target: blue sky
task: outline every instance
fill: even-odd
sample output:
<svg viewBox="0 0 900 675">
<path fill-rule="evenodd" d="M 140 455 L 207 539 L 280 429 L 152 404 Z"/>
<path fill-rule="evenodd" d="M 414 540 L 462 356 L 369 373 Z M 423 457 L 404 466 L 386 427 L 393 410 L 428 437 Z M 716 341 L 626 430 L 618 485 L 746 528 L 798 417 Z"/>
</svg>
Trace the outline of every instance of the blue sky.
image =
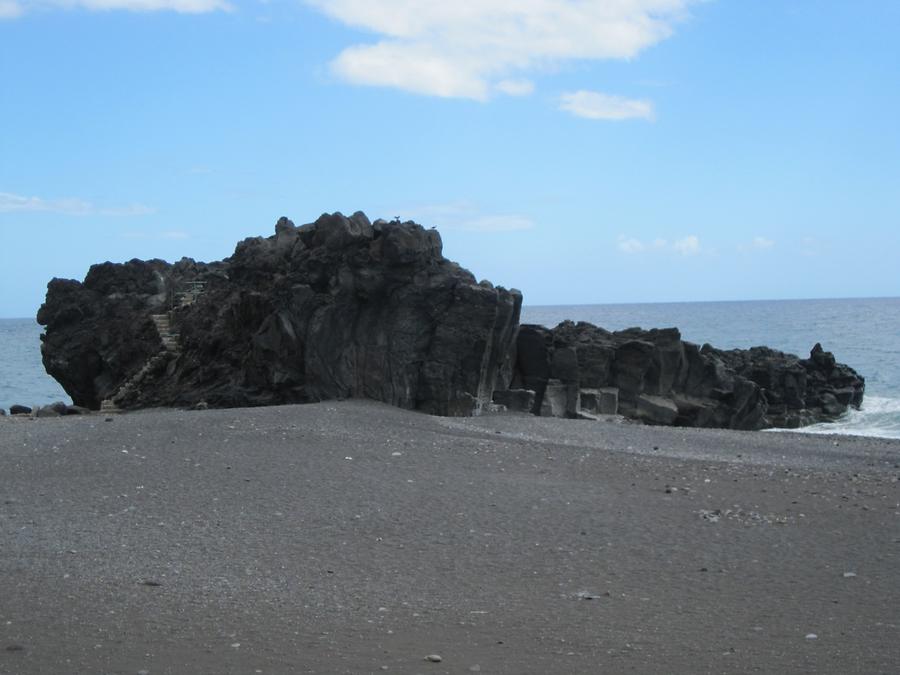
<svg viewBox="0 0 900 675">
<path fill-rule="evenodd" d="M 363 210 L 372 218 L 410 218 L 442 231 L 446 255 L 495 283 L 523 290 L 527 304 L 550 304 L 900 295 L 900 39 L 900 4 L 894 0 L 783 0 L 776 2 L 657 0 L 191 0 L 0 0 L 0 317 L 34 316 L 52 276 L 82 278 L 91 263 L 140 257 L 222 259 L 243 237 L 270 234 L 279 215 L 309 223 L 322 212 Z"/>
</svg>

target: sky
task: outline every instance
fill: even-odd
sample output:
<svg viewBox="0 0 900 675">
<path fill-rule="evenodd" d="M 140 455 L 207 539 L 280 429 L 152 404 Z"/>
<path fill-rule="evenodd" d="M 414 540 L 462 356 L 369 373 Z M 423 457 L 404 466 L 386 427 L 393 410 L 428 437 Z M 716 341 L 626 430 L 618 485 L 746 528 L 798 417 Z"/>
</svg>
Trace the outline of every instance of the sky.
<svg viewBox="0 0 900 675">
<path fill-rule="evenodd" d="M 34 317 L 52 277 L 82 279 L 92 263 L 144 258 L 219 260 L 246 236 L 271 235 L 280 215 L 302 224 L 334 211 L 413 220 L 442 232 L 445 255 L 498 285 L 520 289 L 529 305 L 878 296 L 900 296 L 900 1 L 880 0 L 384 0 L 0 0 L 0 317 Z"/>
</svg>

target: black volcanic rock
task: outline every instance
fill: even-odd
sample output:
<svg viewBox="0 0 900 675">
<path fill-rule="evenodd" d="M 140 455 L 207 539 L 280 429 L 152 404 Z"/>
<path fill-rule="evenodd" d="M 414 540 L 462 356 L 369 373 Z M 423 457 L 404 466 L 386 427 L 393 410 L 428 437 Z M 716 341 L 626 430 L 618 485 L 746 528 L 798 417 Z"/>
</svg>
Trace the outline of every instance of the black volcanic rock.
<svg viewBox="0 0 900 675">
<path fill-rule="evenodd" d="M 227 260 L 206 265 L 186 258 L 172 265 L 159 260 L 93 265 L 83 282 L 53 279 L 37 320 L 46 327 L 42 348 L 45 367 L 75 401 L 70 410 L 45 410 L 43 414 L 72 414 L 80 406 L 97 410 L 107 399 L 119 408 L 265 405 L 363 397 L 439 415 L 475 415 L 493 399 L 511 409 L 570 418 L 615 413 L 649 424 L 746 429 L 800 426 L 833 419 L 862 401 L 865 380 L 816 344 L 807 360 L 760 346 L 746 350 L 720 350 L 683 341 L 677 329 L 607 331 L 587 323 L 564 322 L 553 329 L 518 323 L 522 294 L 476 280 L 469 272 L 443 257 L 440 234 L 411 222 L 370 221 L 360 212 L 348 218 L 337 212 L 298 228 L 284 217 L 276 223 L 274 236 L 244 239 Z"/>
<path fill-rule="evenodd" d="M 477 281 L 468 271 L 443 257 L 440 234 L 411 222 L 370 222 L 361 212 L 349 217 L 336 213 L 297 228 L 285 217 L 277 222 L 275 236 L 244 239 L 227 261 L 206 265 L 185 259 L 173 265 L 157 261 L 94 265 L 83 282 L 53 279 L 37 320 L 46 327 L 42 349 L 45 366 L 77 404 L 95 409 L 107 398 L 123 408 L 206 404 L 219 407 L 304 402 L 361 396 L 441 415 L 470 415 L 490 401 L 493 390 L 507 387 L 511 366 L 508 362 L 518 323 L 522 294 Z"/>
<path fill-rule="evenodd" d="M 550 415 L 562 410 L 568 418 L 582 415 L 582 408 L 594 410 L 605 397 L 604 413 L 617 398 L 620 415 L 650 424 L 743 429 L 760 429 L 774 426 L 792 428 L 834 419 L 849 408 L 861 405 L 865 379 L 816 344 L 808 360 L 763 347 L 725 351 L 682 341 L 678 329 L 644 330 L 634 328 L 612 333 L 588 323 L 563 322 L 553 329 L 535 325 L 521 325 L 511 387 L 535 390 L 534 413 Z M 573 406 L 571 388 L 577 388 L 579 401 Z M 559 398 L 547 405 L 545 397 Z"/>
</svg>

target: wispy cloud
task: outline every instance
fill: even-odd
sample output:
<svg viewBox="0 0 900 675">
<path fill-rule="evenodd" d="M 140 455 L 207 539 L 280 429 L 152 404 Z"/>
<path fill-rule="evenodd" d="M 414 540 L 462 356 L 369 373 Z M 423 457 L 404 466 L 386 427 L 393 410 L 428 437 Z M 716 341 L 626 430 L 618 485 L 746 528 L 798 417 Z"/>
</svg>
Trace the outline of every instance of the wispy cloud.
<svg viewBox="0 0 900 675">
<path fill-rule="evenodd" d="M 559 108 L 576 116 L 589 119 L 618 121 L 632 119 L 642 119 L 651 121 L 655 118 L 653 104 L 649 101 L 624 98 L 593 91 L 580 90 L 575 92 L 565 93 L 561 96 Z"/>
<path fill-rule="evenodd" d="M 631 59 L 647 48 L 669 37 L 693 0 L 468 0 L 305 0 L 308 4 L 347 25 L 369 31 L 381 37 L 378 42 L 348 46 L 331 63 L 334 74 L 352 84 L 392 87 L 424 95 L 485 100 L 495 93 L 518 95 L 531 93 L 520 78 L 530 72 L 545 72 L 568 60 Z"/>
<path fill-rule="evenodd" d="M 101 207 L 83 199 L 70 198 L 51 200 L 33 196 L 24 196 L 0 191 L 0 213 L 53 213 L 72 216 L 139 216 L 154 213 L 154 209 L 141 204 L 134 204 L 122 207 Z"/>
<path fill-rule="evenodd" d="M 694 235 L 689 235 L 681 239 L 677 240 L 673 243 L 673 249 L 682 255 L 688 256 L 698 254 L 701 250 L 699 238 Z"/>
<path fill-rule="evenodd" d="M 689 235 L 671 242 L 661 238 L 657 238 L 648 243 L 636 238 L 620 234 L 617 241 L 618 250 L 627 254 L 638 254 L 653 250 L 660 251 L 666 251 L 686 256 L 698 255 L 703 250 L 699 238 L 695 235 Z"/>
<path fill-rule="evenodd" d="M 496 91 L 511 96 L 527 96 L 534 92 L 534 83 L 526 79 L 506 79 L 498 82 L 495 86 Z"/>
<path fill-rule="evenodd" d="M 628 254 L 639 253 L 645 250 L 645 245 L 640 240 L 633 238 L 623 236 L 625 235 L 620 235 L 618 241 L 617 247 L 621 251 Z"/>
<path fill-rule="evenodd" d="M 0 20 L 16 18 L 20 16 L 24 13 L 24 9 L 22 5 L 15 0 L 0 0 Z"/>
<path fill-rule="evenodd" d="M 759 251 L 771 249 L 775 246 L 775 242 L 773 240 L 760 236 L 756 236 L 749 243 L 745 243 L 738 246 L 739 251 Z"/>
<path fill-rule="evenodd" d="M 120 10 L 141 12 L 168 11 L 190 14 L 197 14 L 218 11 L 230 11 L 234 6 L 226 0 L 31 0 L 27 3 L 23 0 L 0 0 L 0 19 L 12 19 L 23 15 L 27 9 L 82 9 L 94 11 L 107 11 Z"/>
</svg>

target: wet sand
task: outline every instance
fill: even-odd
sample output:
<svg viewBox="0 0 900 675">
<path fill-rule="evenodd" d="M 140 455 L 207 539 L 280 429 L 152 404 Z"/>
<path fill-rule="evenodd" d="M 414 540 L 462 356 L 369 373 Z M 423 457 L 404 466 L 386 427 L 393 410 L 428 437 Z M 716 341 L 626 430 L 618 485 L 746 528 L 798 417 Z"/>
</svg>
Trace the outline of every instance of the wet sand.
<svg viewBox="0 0 900 675">
<path fill-rule="evenodd" d="M 727 673 L 897 673 L 900 659 L 900 441 L 811 435 L 672 429 L 503 415 L 472 419 L 434 418 L 369 402 L 217 411 L 150 411 L 106 418 L 0 419 L 0 673 Z"/>
</svg>

